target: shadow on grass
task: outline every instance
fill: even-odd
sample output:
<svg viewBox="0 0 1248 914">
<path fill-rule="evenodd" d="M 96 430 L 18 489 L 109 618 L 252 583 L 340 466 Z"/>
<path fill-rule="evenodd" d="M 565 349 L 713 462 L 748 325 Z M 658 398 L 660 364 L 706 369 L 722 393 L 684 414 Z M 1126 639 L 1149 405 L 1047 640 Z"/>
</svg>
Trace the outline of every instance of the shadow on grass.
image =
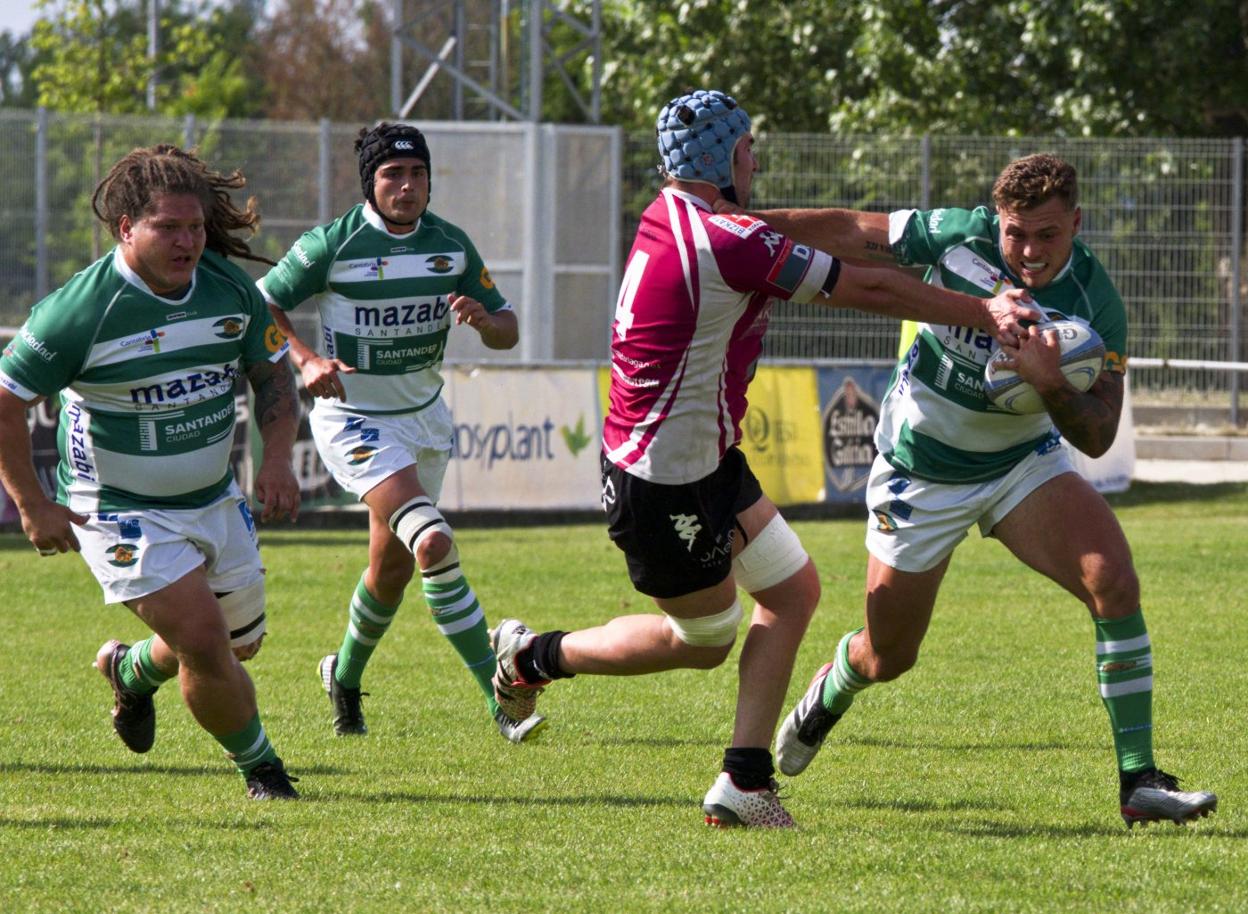
<svg viewBox="0 0 1248 914">
<path fill-rule="evenodd" d="M 110 830 L 118 828 L 118 819 L 112 817 L 104 819 L 69 818 L 59 817 L 22 820 L 5 817 L 0 817 L 0 831 L 7 829 L 52 830 Z M 274 827 L 273 823 L 231 819 L 230 821 L 214 822 L 198 821 L 192 824 L 196 828 L 217 828 L 231 831 L 242 830 L 268 830 Z"/>
<path fill-rule="evenodd" d="M 963 743 L 934 741 L 930 739 L 905 740 L 893 738 L 865 737 L 847 737 L 840 742 L 849 745 L 855 745 L 867 747 L 922 751 L 956 751 L 973 752 L 996 751 L 1021 751 L 1054 752 L 1092 750 L 1098 748 L 1102 745 L 1096 742 L 1078 743 L 1068 741 L 1058 742 L 1013 742 L 992 740 L 988 741 Z"/>
<path fill-rule="evenodd" d="M 324 800 L 381 804 L 406 803 L 416 805 L 493 805 L 497 804 L 526 807 L 570 807 L 603 806 L 627 808 L 677 807 L 682 808 L 701 801 L 692 795 L 672 796 L 633 796 L 610 794 L 588 795 L 584 794 L 549 796 L 525 795 L 490 795 L 476 794 L 440 795 L 406 791 L 355 792 L 349 791 L 323 790 L 316 792 L 316 799 Z"/>
<path fill-rule="evenodd" d="M 942 826 L 941 830 L 964 837 L 981 837 L 1010 839 L 1040 837 L 1061 839 L 1090 837 L 1099 838 L 1120 836 L 1128 839 L 1135 831 L 1147 832 L 1153 829 L 1161 829 L 1177 835 L 1181 832 L 1188 836 L 1183 840 L 1248 839 L 1248 828 L 1220 829 L 1212 820 L 1205 824 L 1186 826 L 1175 826 L 1168 822 L 1160 822 L 1130 830 L 1123 825 L 1114 826 L 1102 825 L 1058 826 L 1039 823 L 1030 825 L 997 822 L 957 823 Z"/>
<path fill-rule="evenodd" d="M 918 813 L 943 812 L 956 812 L 972 810 L 986 811 L 999 810 L 1002 804 L 984 801 L 968 800 L 945 801 L 935 800 L 858 800 L 839 804 L 852 808 L 867 810 L 887 810 Z"/>
<path fill-rule="evenodd" d="M 162 775 L 178 777 L 223 777 L 238 778 L 237 772 L 226 765 L 206 767 L 134 764 L 130 765 L 72 764 L 7 762 L 0 764 L 0 774 L 13 773 L 28 773 L 50 775 L 75 774 L 103 774 Z M 353 773 L 349 770 L 331 766 L 317 765 L 290 769 L 291 773 L 298 776 L 306 775 L 341 775 Z"/>
</svg>

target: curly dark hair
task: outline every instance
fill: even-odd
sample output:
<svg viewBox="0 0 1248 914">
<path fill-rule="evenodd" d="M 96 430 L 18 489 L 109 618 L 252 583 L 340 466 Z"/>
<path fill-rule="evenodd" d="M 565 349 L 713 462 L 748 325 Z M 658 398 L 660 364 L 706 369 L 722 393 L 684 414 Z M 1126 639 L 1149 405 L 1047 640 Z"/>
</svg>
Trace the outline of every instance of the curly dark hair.
<svg viewBox="0 0 1248 914">
<path fill-rule="evenodd" d="M 256 233 L 260 222 L 255 196 L 248 198 L 245 209 L 241 210 L 231 201 L 229 190 L 243 188 L 247 181 L 239 170 L 224 174 L 212 170 L 197 155 L 170 144 L 160 144 L 151 147 L 136 148 L 116 162 L 96 188 L 92 197 L 92 207 L 95 214 L 109 229 L 114 238 L 120 240 L 120 218 L 125 215 L 135 222 L 154 210 L 155 197 L 165 194 L 189 194 L 200 198 L 205 217 L 206 247 L 224 256 L 233 256 L 273 265 L 274 261 L 252 252 L 247 242 L 233 234 L 237 232 Z"/>
<path fill-rule="evenodd" d="M 1074 167 L 1055 155 L 1040 153 L 1020 158 L 1009 163 L 996 180 L 992 192 L 992 199 L 998 208 L 1014 211 L 1027 210 L 1037 207 L 1054 198 L 1062 200 L 1067 210 L 1073 210 L 1078 204 L 1077 174 Z"/>
</svg>

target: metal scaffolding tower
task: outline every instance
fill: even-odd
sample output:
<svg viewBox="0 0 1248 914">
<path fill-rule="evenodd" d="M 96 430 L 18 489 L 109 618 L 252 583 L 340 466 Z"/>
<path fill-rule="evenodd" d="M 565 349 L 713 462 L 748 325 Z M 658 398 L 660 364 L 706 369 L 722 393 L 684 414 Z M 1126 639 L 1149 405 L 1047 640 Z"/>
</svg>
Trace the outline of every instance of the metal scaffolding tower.
<svg viewBox="0 0 1248 914">
<path fill-rule="evenodd" d="M 601 0 L 391 0 L 394 29 L 391 44 L 391 94 L 393 113 L 406 119 L 440 72 L 453 79 L 451 114 L 453 120 L 491 119 L 540 122 L 545 78 L 551 73 L 559 78 L 589 123 L 599 123 L 602 73 Z M 590 64 L 589 97 L 568 69 L 571 64 Z M 425 68 L 410 91 L 405 88 L 412 60 Z M 556 49 L 552 37 L 557 29 L 564 48 Z M 578 15 L 566 10 L 574 5 Z M 478 116 L 468 114 L 471 106 Z"/>
</svg>

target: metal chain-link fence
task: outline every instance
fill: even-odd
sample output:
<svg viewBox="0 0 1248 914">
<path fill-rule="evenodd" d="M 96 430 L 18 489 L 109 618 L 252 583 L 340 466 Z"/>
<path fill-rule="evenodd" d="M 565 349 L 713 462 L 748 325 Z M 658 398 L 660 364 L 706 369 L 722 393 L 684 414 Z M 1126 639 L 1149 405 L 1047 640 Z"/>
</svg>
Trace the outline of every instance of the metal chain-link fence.
<svg viewBox="0 0 1248 914">
<path fill-rule="evenodd" d="M 1105 264 L 1124 297 L 1130 321 L 1130 357 L 1244 361 L 1243 319 L 1248 275 L 1244 262 L 1244 141 L 958 137 L 894 138 L 771 134 L 758 137 L 763 170 L 756 181 L 754 206 L 835 206 L 870 210 L 988 203 L 993 178 L 1011 158 L 1037 151 L 1055 151 L 1079 168 L 1084 238 Z M 474 359 L 604 359 L 616 278 L 642 212 L 659 186 L 653 137 L 648 131 L 624 135 L 602 128 L 558 128 L 459 122 L 423 124 L 434 152 L 433 210 L 465 226 L 536 337 L 512 353 L 472 352 Z M 209 125 L 189 119 L 74 116 L 0 109 L 0 326 L 19 326 L 33 303 L 109 248 L 111 240 L 90 214 L 90 192 L 112 162 L 133 147 L 164 141 L 197 146 L 212 165 L 243 170 L 265 218 L 254 249 L 277 259 L 303 230 L 331 219 L 360 199 L 352 140 L 359 125 L 233 121 Z M 896 322 L 851 311 L 787 305 L 776 310 L 764 355 L 773 359 L 890 359 L 897 349 Z M 1238 402 L 1239 373 L 1187 368 L 1133 374 L 1136 395 Z"/>
</svg>

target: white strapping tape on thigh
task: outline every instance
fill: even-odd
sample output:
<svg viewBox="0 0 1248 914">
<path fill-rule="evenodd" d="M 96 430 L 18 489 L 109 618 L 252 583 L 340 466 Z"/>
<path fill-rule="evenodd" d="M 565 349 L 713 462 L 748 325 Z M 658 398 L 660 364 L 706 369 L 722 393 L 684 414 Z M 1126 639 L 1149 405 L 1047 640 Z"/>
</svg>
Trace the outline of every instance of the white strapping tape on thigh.
<svg viewBox="0 0 1248 914">
<path fill-rule="evenodd" d="M 266 602 L 264 577 L 260 577 L 252 584 L 233 591 L 219 598 L 230 634 L 230 643 L 232 648 L 239 648 L 256 642 L 263 636 L 266 630 L 265 606 Z"/>
<path fill-rule="evenodd" d="M 736 583 L 749 593 L 754 594 L 785 581 L 804 567 L 809 558 L 798 537 L 781 515 L 777 514 L 734 559 L 733 567 Z"/>
<path fill-rule="evenodd" d="M 439 532 L 453 539 L 453 531 L 437 508 L 427 496 L 420 496 L 411 500 L 395 511 L 389 520 L 389 526 L 407 549 L 415 555 L 419 543 L 429 535 Z"/>
<path fill-rule="evenodd" d="M 712 646 L 719 647 L 732 644 L 735 639 L 743 612 L 739 599 L 734 599 L 733 604 L 727 609 L 717 614 L 695 618 L 679 618 L 666 614 L 667 624 L 680 640 L 692 646 Z"/>
</svg>

